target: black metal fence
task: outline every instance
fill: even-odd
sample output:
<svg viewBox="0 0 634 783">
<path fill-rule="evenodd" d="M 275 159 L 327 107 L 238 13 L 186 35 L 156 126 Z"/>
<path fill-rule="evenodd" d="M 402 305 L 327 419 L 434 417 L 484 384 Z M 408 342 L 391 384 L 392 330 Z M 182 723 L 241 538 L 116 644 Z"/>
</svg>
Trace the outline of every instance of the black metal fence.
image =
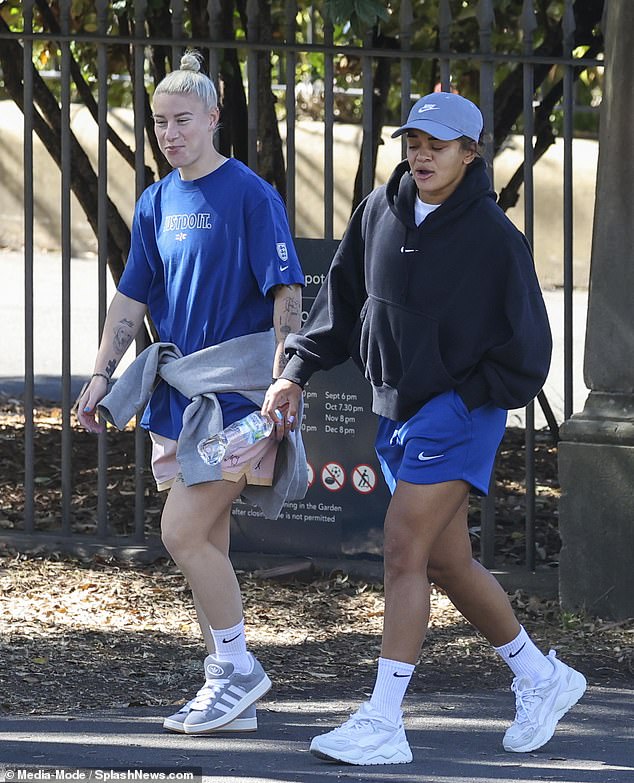
<svg viewBox="0 0 634 783">
<path fill-rule="evenodd" d="M 342 95 L 354 103 L 361 134 L 358 194 L 367 194 L 375 184 L 376 149 L 382 123 L 405 119 L 414 98 L 434 87 L 453 89 L 458 72 L 467 82 L 467 91 L 481 106 L 488 138 L 487 157 L 495 173 L 495 153 L 510 130 L 523 139 L 523 167 L 516 173 L 524 194 L 524 234 L 533 242 L 535 204 L 533 168 L 557 112 L 563 146 L 563 252 L 561 260 L 564 292 L 564 418 L 573 411 L 573 145 L 575 116 L 589 108 L 577 105 L 578 76 L 601 67 L 600 46 L 576 48 L 574 0 L 559 3 L 561 15 L 550 23 L 547 35 L 540 31 L 535 3 L 524 0 L 515 21 L 516 47 L 497 51 L 496 2 L 484 0 L 467 4 L 470 14 L 465 23 L 465 4 L 438 0 L 434 46 L 421 47 L 414 34 L 425 5 L 401 0 L 391 21 L 396 46 L 388 47 L 375 28 L 360 44 L 345 40 L 340 27 L 322 16 L 320 3 L 304 7 L 294 1 L 284 3 L 283 37 L 268 38 L 262 3 L 246 2 L 246 37 L 229 36 L 221 24 L 221 3 L 208 2 L 196 27 L 190 3 L 172 1 L 169 5 L 170 35 L 150 34 L 147 2 L 134 2 L 129 29 L 112 28 L 112 4 L 97 0 L 91 31 L 79 31 L 72 25 L 70 0 L 59 0 L 57 15 L 49 19 L 42 11 L 46 3 L 21 2 L 21 26 L 3 24 L 0 35 L 5 93 L 21 105 L 24 116 L 23 162 L 25 291 L 23 516 L 17 526 L 0 531 L 1 537 L 19 547 L 98 548 L 108 546 L 158 552 L 155 501 L 148 476 L 146 434 L 137 427 L 129 463 L 134 466 L 133 521 L 124 531 L 112 525 L 113 469 L 109 452 L 118 433 L 99 436 L 92 492 L 96 499 L 93 523 L 77 522 L 77 439 L 82 436 L 73 426 L 71 410 L 76 390 L 71 373 L 71 193 L 84 192 L 82 203 L 97 236 L 99 273 L 94 295 L 99 304 L 95 335 L 106 316 L 108 275 L 117 267 L 114 251 L 126 226 L 114 216 L 108 188 L 108 160 L 114 150 L 133 165 L 137 196 L 149 182 L 146 155 L 152 143 L 147 133 L 153 62 L 149 52 L 163 51 L 166 63 L 174 63 L 187 46 L 196 46 L 208 57 L 210 73 L 225 85 L 225 102 L 229 97 L 225 70 L 228 51 L 239 65 L 246 102 L 247 135 L 243 156 L 256 171 L 262 165 L 262 71 L 269 73 L 280 126 L 284 131 L 284 190 L 292 229 L 297 235 L 297 132 L 301 121 L 297 90 L 308 83 L 317 97 L 317 116 L 323 125 L 321 173 L 323 191 L 322 240 L 335 240 L 336 169 L 335 144 L 336 106 Z M 34 141 L 37 134 L 61 170 L 61 230 L 62 349 L 59 502 L 54 524 L 41 522 L 36 511 L 36 370 L 34 360 L 34 181 Z M 134 148 L 126 151 L 113 136 L 108 118 L 114 79 L 108 64 L 114 48 L 125 54 L 129 65 L 128 97 L 134 116 Z M 527 569 L 535 569 L 535 411 L 533 403 L 526 408 L 525 532 Z M 89 106 L 94 116 L 98 163 L 93 168 L 71 129 L 71 103 L 79 101 Z M 53 52 L 58 88 L 53 105 L 48 104 L 34 60 L 43 43 Z M 481 558 L 488 567 L 495 563 L 495 493 L 482 507 Z M 455 50 L 457 27 L 477 26 L 475 50 Z M 93 80 L 83 79 L 77 53 L 82 46 L 94 52 Z M 544 394 L 539 400 L 555 440 L 557 423 Z M 507 116 L 514 101 L 518 108 L 506 130 L 498 117 L 502 100 Z M 387 79 L 378 70 L 387 63 Z"/>
</svg>

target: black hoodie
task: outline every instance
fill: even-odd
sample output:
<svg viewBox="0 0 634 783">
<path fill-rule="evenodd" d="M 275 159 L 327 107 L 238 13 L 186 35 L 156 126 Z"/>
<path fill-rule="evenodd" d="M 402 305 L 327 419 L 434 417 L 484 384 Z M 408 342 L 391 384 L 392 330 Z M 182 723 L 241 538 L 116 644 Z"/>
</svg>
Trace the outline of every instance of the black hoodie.
<svg viewBox="0 0 634 783">
<path fill-rule="evenodd" d="M 416 187 L 405 160 L 396 168 L 387 185 L 377 188 L 356 209 L 302 331 L 287 338 L 286 349 L 291 358 L 282 376 L 303 386 L 316 370 L 326 370 L 352 357 L 373 386 L 373 412 L 397 421 L 409 419 L 429 398 L 454 388 L 470 410 L 489 402 L 507 410 L 524 406 L 540 391 L 548 372 L 552 346 L 550 329 L 528 242 L 496 204 L 483 159 L 471 164 L 454 193 L 417 227 L 414 218 Z"/>
</svg>

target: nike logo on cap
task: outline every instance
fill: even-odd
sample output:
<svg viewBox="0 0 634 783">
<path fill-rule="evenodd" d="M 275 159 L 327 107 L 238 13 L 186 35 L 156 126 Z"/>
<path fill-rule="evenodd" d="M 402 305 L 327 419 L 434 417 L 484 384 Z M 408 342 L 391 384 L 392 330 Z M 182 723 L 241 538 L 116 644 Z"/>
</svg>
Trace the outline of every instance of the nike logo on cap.
<svg viewBox="0 0 634 783">
<path fill-rule="evenodd" d="M 424 113 L 430 111 L 439 109 L 437 108 L 439 107 L 435 104 L 424 104 L 423 106 L 418 109 L 418 113 Z"/>
<path fill-rule="evenodd" d="M 444 456 L 444 454 L 433 455 L 427 456 L 425 455 L 424 451 L 418 454 L 418 460 L 421 461 L 426 461 L 435 460 L 440 458 Z"/>
</svg>

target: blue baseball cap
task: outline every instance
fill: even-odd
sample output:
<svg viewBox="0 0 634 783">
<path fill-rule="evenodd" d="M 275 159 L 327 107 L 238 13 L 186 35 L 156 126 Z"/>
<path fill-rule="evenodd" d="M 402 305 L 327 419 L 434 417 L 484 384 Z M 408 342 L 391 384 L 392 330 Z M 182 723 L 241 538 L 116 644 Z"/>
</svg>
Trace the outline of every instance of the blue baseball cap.
<svg viewBox="0 0 634 783">
<path fill-rule="evenodd" d="M 479 143 L 483 125 L 483 117 L 478 107 L 466 98 L 454 93 L 436 92 L 420 98 L 411 109 L 406 123 L 392 134 L 392 138 L 396 138 L 409 130 L 417 130 L 425 132 L 438 139 L 445 140 L 452 140 L 465 136 Z"/>
</svg>

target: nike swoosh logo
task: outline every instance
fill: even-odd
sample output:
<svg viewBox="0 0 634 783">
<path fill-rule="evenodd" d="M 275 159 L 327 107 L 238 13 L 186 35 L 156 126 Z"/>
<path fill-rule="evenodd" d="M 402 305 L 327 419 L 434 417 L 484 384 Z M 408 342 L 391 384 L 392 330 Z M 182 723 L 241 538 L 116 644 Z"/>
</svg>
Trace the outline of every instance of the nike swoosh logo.
<svg viewBox="0 0 634 783">
<path fill-rule="evenodd" d="M 509 658 L 512 658 L 518 655 L 522 650 L 525 646 L 526 642 L 522 644 L 522 645 L 518 650 L 512 653 L 509 653 Z"/>
<path fill-rule="evenodd" d="M 289 268 L 288 265 L 284 265 L 286 266 L 280 266 L 280 272 L 284 272 L 285 271 Z"/>
<path fill-rule="evenodd" d="M 395 677 L 401 678 L 408 677 L 411 675 L 405 674 L 400 674 L 396 672 L 394 672 L 393 675 Z"/>
<path fill-rule="evenodd" d="M 419 252 L 418 249 L 413 249 L 405 248 L 403 245 L 400 252 L 403 253 L 408 253 Z"/>
<path fill-rule="evenodd" d="M 444 456 L 444 454 L 426 456 L 424 452 L 420 452 L 418 456 L 418 460 L 421 461 L 426 461 L 435 460 L 440 458 Z"/>
<path fill-rule="evenodd" d="M 230 639 L 224 639 L 223 637 L 223 644 L 227 644 L 235 640 L 241 636 L 241 633 L 238 633 L 238 634 Z"/>
</svg>

